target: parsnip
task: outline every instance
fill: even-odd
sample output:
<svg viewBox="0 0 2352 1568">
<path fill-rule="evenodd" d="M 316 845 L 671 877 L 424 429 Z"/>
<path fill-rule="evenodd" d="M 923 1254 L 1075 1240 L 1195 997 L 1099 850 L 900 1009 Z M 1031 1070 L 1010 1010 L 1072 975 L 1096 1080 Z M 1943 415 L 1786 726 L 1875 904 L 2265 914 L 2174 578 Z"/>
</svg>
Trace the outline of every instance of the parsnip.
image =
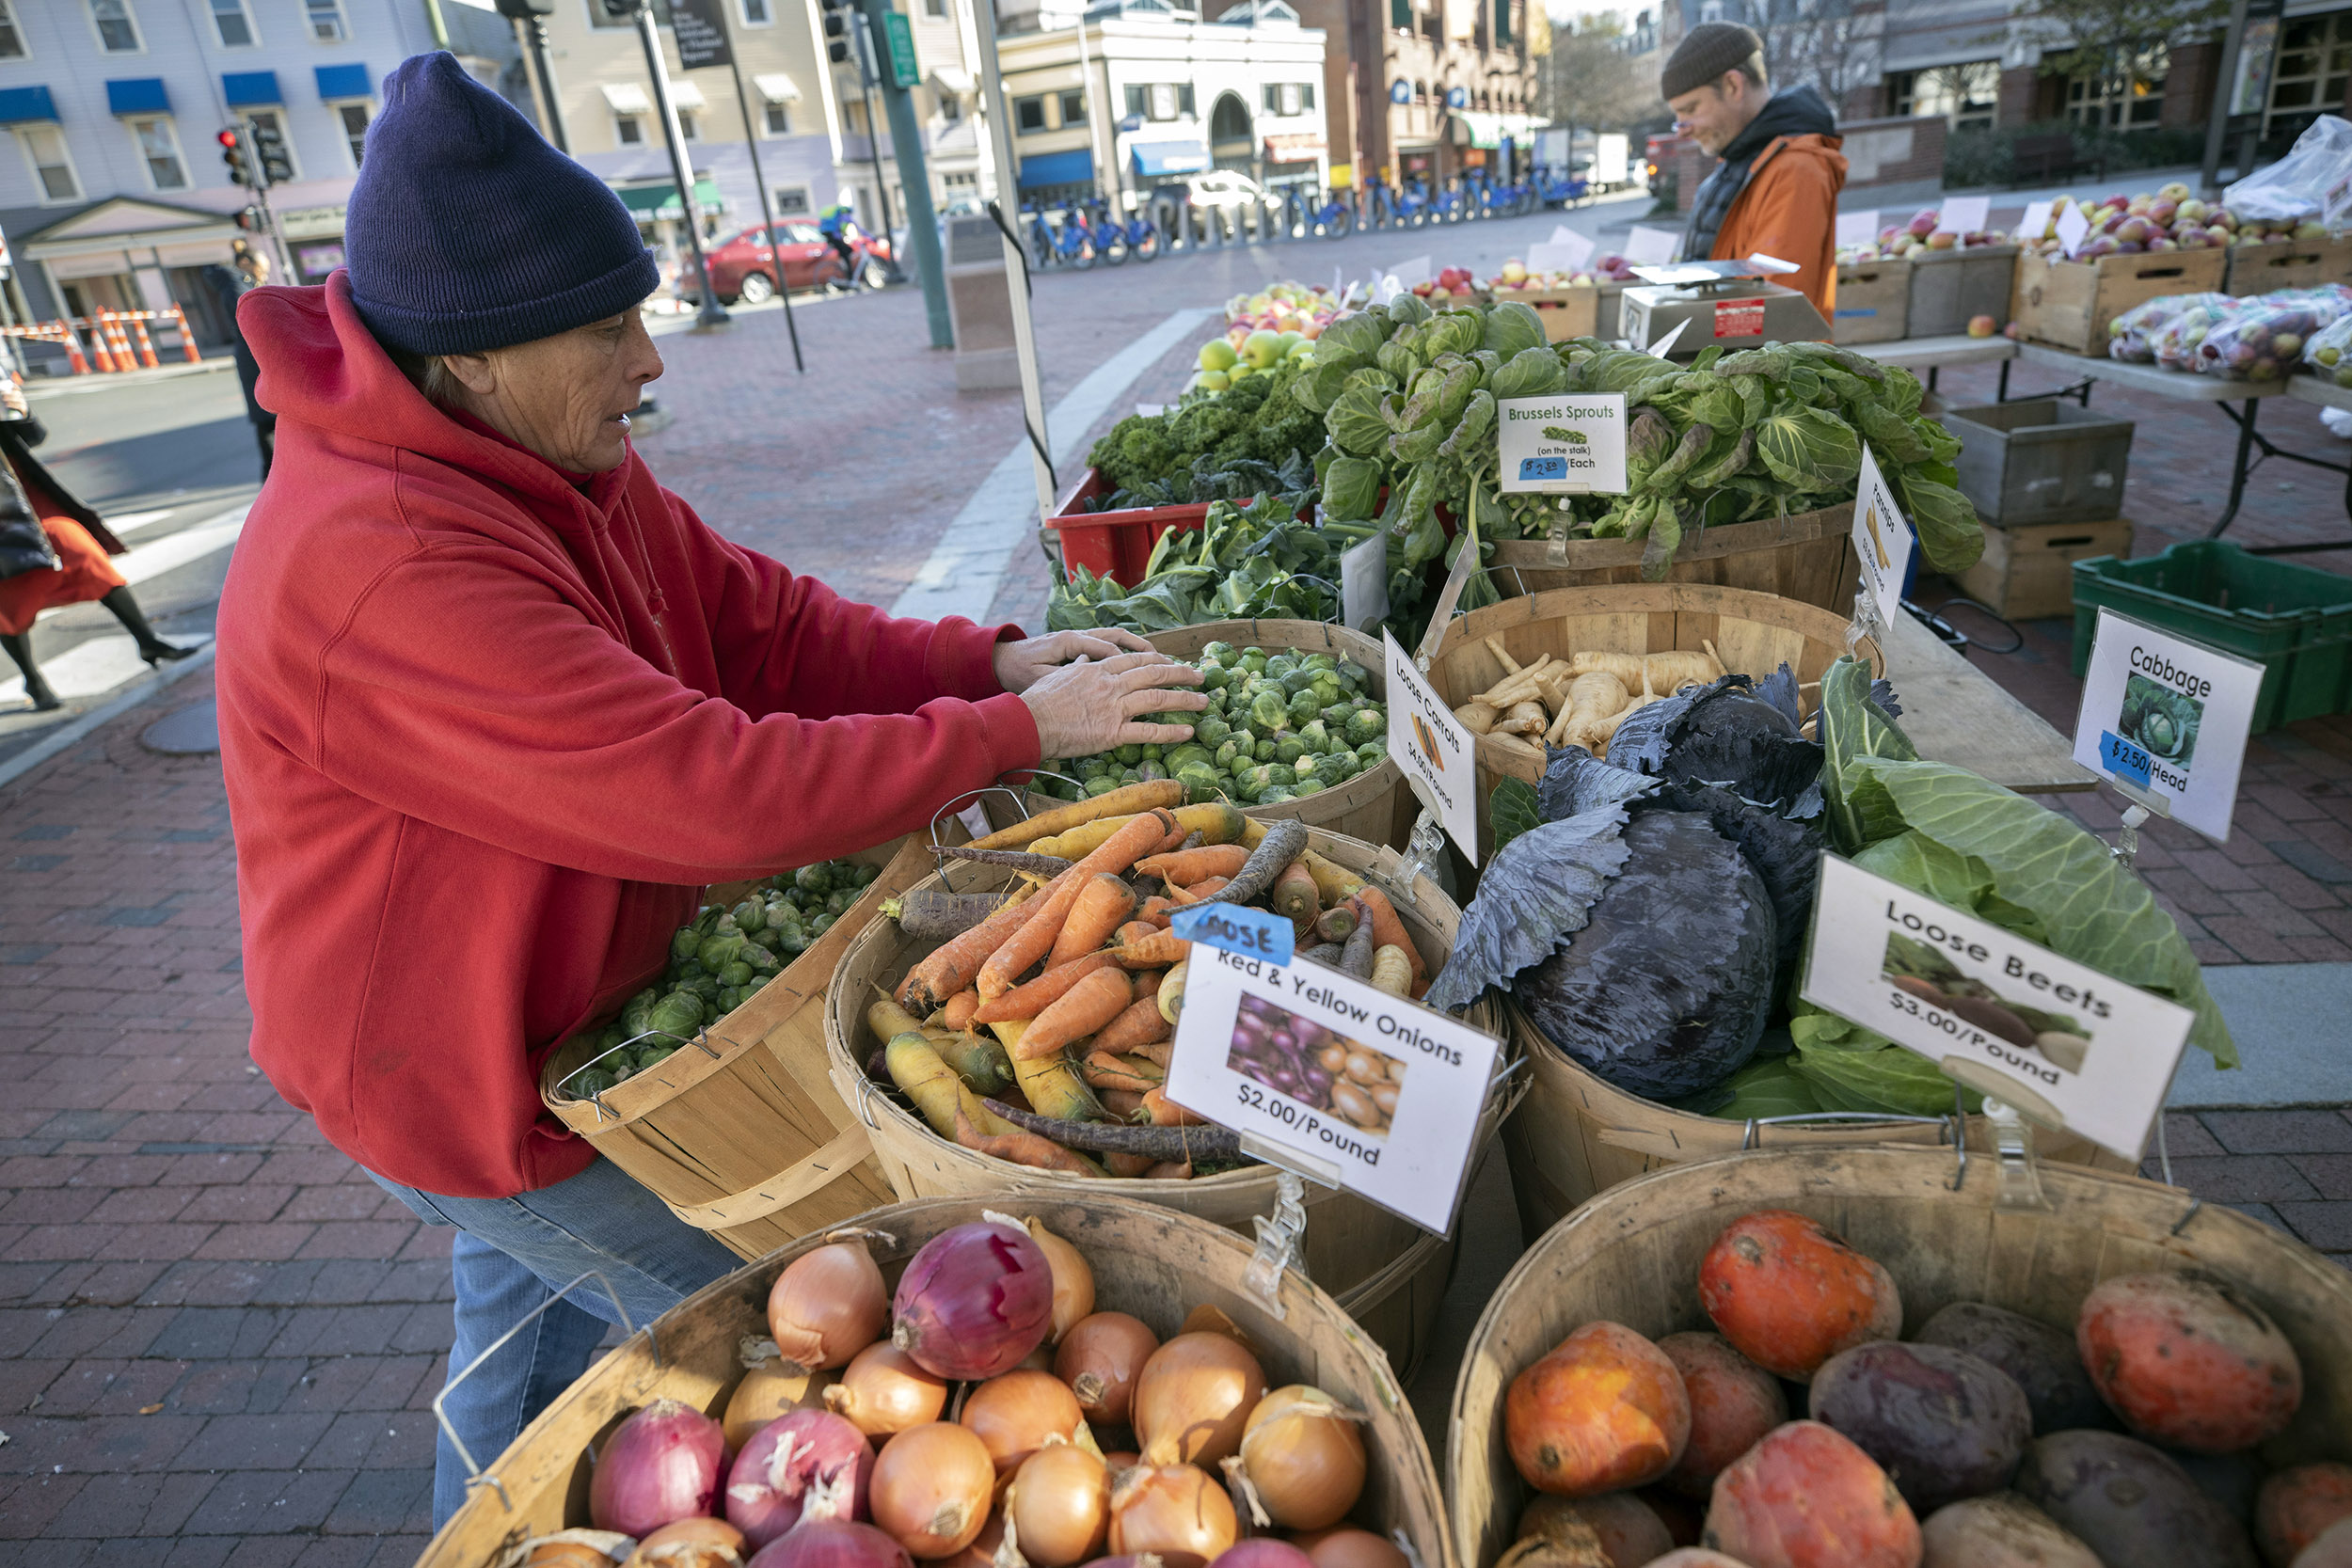
<svg viewBox="0 0 2352 1568">
<path fill-rule="evenodd" d="M 1533 697 L 1537 689 L 1537 678 L 1556 661 L 1546 654 L 1536 663 L 1525 667 L 1480 695 L 1478 699 L 1499 708 L 1505 708 L 1513 703 Z"/>
<path fill-rule="evenodd" d="M 1613 736 L 1625 721 L 1642 708 L 1660 699 L 1645 680 L 1643 694 L 1629 700 L 1627 705 L 1613 715 L 1591 727 L 1593 738 L 1587 745 L 1595 756 L 1605 759 Z"/>
<path fill-rule="evenodd" d="M 1545 708 L 1540 702 L 1530 700 L 1516 703 L 1487 733 L 1539 736 L 1545 733 L 1549 721 Z"/>
<path fill-rule="evenodd" d="M 1568 664 L 1573 673 L 1605 673 L 1615 675 L 1630 690 L 1646 677 L 1661 694 L 1670 694 L 1683 685 L 1710 683 L 1725 673 L 1724 666 L 1709 653 L 1677 650 L 1641 656 L 1629 654 L 1590 651 L 1574 654 Z"/>
<path fill-rule="evenodd" d="M 1507 653 L 1498 638 L 1490 635 L 1484 639 L 1485 645 L 1510 674 L 1518 674 L 1522 666 Z"/>
<path fill-rule="evenodd" d="M 1474 700 L 1454 709 L 1454 717 L 1475 734 L 1485 734 L 1490 731 L 1501 716 L 1496 708 L 1483 701 Z"/>
<path fill-rule="evenodd" d="M 1553 733 L 1558 741 L 1593 749 L 1595 728 L 1624 709 L 1629 700 L 1628 685 L 1613 673 L 1594 672 L 1575 677 L 1567 691 L 1567 705 Z"/>
<path fill-rule="evenodd" d="M 1506 752 L 1531 757 L 1539 764 L 1545 761 L 1544 748 L 1515 734 L 1503 733 L 1491 733 L 1487 738 Z"/>
</svg>

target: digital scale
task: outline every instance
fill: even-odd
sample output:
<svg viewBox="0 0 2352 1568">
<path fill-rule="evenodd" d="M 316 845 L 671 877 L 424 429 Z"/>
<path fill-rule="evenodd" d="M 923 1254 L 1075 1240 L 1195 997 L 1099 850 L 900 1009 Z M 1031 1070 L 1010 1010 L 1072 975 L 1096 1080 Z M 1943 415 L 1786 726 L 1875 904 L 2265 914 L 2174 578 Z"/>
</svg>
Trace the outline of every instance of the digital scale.
<svg viewBox="0 0 2352 1568">
<path fill-rule="evenodd" d="M 1676 360 L 1688 360 L 1708 345 L 1740 350 L 1772 341 L 1830 341 L 1831 327 L 1804 293 L 1769 280 L 1772 275 L 1800 271 L 1796 265 L 1758 254 L 1744 261 L 1708 261 L 1637 266 L 1631 270 L 1646 284 L 1624 290 L 1620 305 L 1620 329 L 1629 343 Z"/>
</svg>

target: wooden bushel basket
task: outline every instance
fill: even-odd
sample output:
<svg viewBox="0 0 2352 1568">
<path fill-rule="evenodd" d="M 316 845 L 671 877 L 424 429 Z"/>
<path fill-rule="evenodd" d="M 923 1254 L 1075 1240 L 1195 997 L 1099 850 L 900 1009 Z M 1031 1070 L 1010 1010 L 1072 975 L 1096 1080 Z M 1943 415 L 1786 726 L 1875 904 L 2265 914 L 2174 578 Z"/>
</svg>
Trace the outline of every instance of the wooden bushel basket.
<svg viewBox="0 0 2352 1568">
<path fill-rule="evenodd" d="M 1234 1319 L 1255 1345 L 1271 1387 L 1297 1382 L 1316 1386 L 1367 1418 L 1359 1428 L 1369 1459 L 1364 1492 L 1351 1518 L 1370 1529 L 1405 1540 L 1423 1568 L 1453 1568 L 1435 1465 L 1398 1380 L 1332 1298 L 1291 1269 L 1279 1281 L 1279 1314 L 1245 1282 L 1252 1244 L 1228 1231 L 1163 1208 L 1095 1195 L 1040 1192 L 998 1197 L 929 1199 L 874 1211 L 857 1221 L 896 1240 L 870 1243 L 890 1285 L 923 1242 L 993 1207 L 1023 1220 L 1034 1216 L 1081 1251 L 1094 1276 L 1097 1309 L 1132 1313 L 1166 1339 L 1196 1306 L 1212 1305 Z M 593 1450 L 625 1417 L 659 1398 L 675 1399 L 717 1417 L 744 1370 L 738 1356 L 744 1338 L 767 1335 L 766 1301 L 775 1277 L 789 1261 L 820 1243 L 812 1235 L 705 1289 L 612 1352 L 525 1429 L 421 1556 L 419 1568 L 486 1568 L 506 1546 L 564 1528 L 584 1526 Z"/>
<path fill-rule="evenodd" d="M 930 843 L 918 833 L 845 859 L 882 867 L 876 879 L 829 929 L 745 1003 L 655 1067 L 588 1101 L 569 1096 L 559 1085 L 596 1053 L 593 1034 L 576 1037 L 558 1049 L 541 1071 L 541 1097 L 551 1112 L 678 1214 L 748 1259 L 893 1198 L 864 1128 L 841 1102 L 827 1074 L 822 1024 L 824 989 L 851 941 L 882 902 L 932 871 Z"/>
<path fill-rule="evenodd" d="M 1309 826 L 1375 845 L 1406 847 L 1420 809 L 1396 762 L 1386 759 L 1343 783 L 1303 799 L 1242 808 L 1246 816 L 1263 821 L 1296 819 Z M 1146 638 L 1159 651 L 1180 659 L 1192 660 L 1210 641 L 1224 641 L 1239 647 L 1258 646 L 1272 652 L 1327 653 L 1358 663 L 1369 672 L 1371 695 L 1385 699 L 1386 656 L 1382 642 L 1334 624 L 1289 620 L 1232 620 L 1185 626 Z M 995 828 L 1010 827 L 1021 815 L 1002 793 L 983 797 L 983 808 Z M 1026 816 L 1069 803 L 1035 792 L 1025 797 Z"/>
<path fill-rule="evenodd" d="M 890 991 L 932 944 L 909 942 L 892 921 L 877 920 L 859 935 L 837 971 L 826 1000 L 825 1022 L 834 1085 L 866 1124 L 881 1166 L 900 1198 L 977 1195 L 1013 1203 L 1031 1194 L 1104 1194 L 1173 1209 L 1246 1234 L 1256 1218 L 1275 1212 L 1277 1171 L 1264 1164 L 1182 1181 L 1076 1177 L 1043 1171 L 962 1148 L 941 1137 L 866 1078 L 864 1063 L 882 1044 L 866 1026 L 865 1012 L 880 990 Z M 1451 1274 L 1456 1245 L 1351 1194 L 1310 1183 L 1303 1254 L 1308 1271 L 1386 1352 L 1392 1365 L 1408 1380 L 1433 1336 L 1436 1314 Z M 1425 875 L 1416 879 L 1413 902 L 1396 899 L 1397 911 L 1434 973 L 1450 953 L 1460 912 Z M 1399 863 L 1396 854 L 1318 831 L 1310 833 L 1312 848 L 1359 876 L 1388 875 Z M 1009 876 L 997 867 L 957 863 L 944 873 L 945 885 L 957 892 L 996 890 L 1008 884 Z M 1478 1134 L 1472 1172 L 1512 1103 L 1500 1087 L 1489 1098 Z M 1476 1026 L 1502 1033 L 1501 1014 L 1483 1001 L 1464 1016 Z"/>
<path fill-rule="evenodd" d="M 1503 1396 L 1513 1379 L 1579 1325 L 1609 1319 L 1651 1338 L 1709 1326 L 1695 1293 L 1699 1260 L 1725 1225 L 1757 1209 L 1788 1209 L 1811 1216 L 1891 1272 L 1899 1289 L 1906 1334 L 1953 1301 L 1983 1302 L 2070 1329 L 2083 1298 L 2097 1281 L 2126 1273 L 2207 1268 L 2244 1289 L 2294 1342 L 2304 1374 L 2304 1402 L 2291 1428 L 2258 1452 L 2275 1466 L 2352 1456 L 2352 1275 L 2299 1243 L 2245 1215 L 2137 1178 L 2043 1165 L 2039 1176 L 2053 1212 L 1999 1210 L 1996 1161 L 1973 1155 L 1958 1173 L 1953 1151 L 1872 1148 L 1761 1152 L 1658 1172 L 1588 1203 L 1527 1251 L 1492 1298 L 1473 1333 L 1452 1403 L 1448 1440 L 1452 1537 L 1464 1568 L 1489 1568 L 1513 1540 L 1518 1513 L 1531 1495 L 1512 1465 L 1503 1435 Z"/>
<path fill-rule="evenodd" d="M 1860 579 L 1851 545 L 1852 507 L 1851 502 L 1820 510 L 1710 528 L 1684 539 L 1664 581 L 1714 585 L 1767 594 L 1842 613 L 1851 610 Z M 1566 588 L 1641 584 L 1645 540 L 1602 538 L 1565 541 L 1556 547 L 1549 539 L 1499 542 L 1487 576 L 1500 594 L 1519 595 Z"/>
</svg>

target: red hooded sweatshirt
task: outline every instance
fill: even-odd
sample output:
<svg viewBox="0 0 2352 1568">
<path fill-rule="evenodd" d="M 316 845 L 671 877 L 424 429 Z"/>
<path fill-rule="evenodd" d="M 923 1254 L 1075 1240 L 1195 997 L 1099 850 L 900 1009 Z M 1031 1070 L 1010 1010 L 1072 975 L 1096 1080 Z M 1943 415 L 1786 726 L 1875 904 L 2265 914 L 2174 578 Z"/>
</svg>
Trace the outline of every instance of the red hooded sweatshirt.
<svg viewBox="0 0 2352 1568">
<path fill-rule="evenodd" d="M 993 676 L 993 645 L 1018 629 L 892 619 L 723 540 L 631 455 L 581 488 L 534 455 L 455 421 L 418 393 L 366 330 L 340 271 L 320 287 L 256 289 L 240 303 L 239 322 L 260 362 L 259 401 L 279 415 L 274 471 L 246 523 L 219 605 L 217 686 L 223 764 L 235 834 L 253 1059 L 339 1149 L 388 1179 L 438 1195 L 501 1197 L 555 1183 L 586 1168 L 594 1151 L 542 1108 L 536 1072 L 555 1045 L 657 975 L 702 886 L 843 855 L 921 827 L 948 798 L 1041 760 L 1029 710 Z"/>
</svg>

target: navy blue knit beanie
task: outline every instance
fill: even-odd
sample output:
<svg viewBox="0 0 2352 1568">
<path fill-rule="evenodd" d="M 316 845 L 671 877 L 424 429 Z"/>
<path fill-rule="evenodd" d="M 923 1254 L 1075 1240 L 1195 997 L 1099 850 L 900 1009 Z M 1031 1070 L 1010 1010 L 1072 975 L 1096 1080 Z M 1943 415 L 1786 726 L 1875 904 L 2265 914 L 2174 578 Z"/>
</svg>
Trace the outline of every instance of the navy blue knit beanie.
<svg viewBox="0 0 2352 1568">
<path fill-rule="evenodd" d="M 361 170 L 348 202 L 344 243 L 354 303 L 373 334 L 390 346 L 421 356 L 478 353 L 552 336 L 621 312 L 641 303 L 658 288 L 659 273 L 624 202 L 593 173 L 553 147 L 507 102 L 470 78 L 449 52 L 438 52 L 405 60 L 385 81 L 382 111 L 369 127 Z"/>
</svg>

